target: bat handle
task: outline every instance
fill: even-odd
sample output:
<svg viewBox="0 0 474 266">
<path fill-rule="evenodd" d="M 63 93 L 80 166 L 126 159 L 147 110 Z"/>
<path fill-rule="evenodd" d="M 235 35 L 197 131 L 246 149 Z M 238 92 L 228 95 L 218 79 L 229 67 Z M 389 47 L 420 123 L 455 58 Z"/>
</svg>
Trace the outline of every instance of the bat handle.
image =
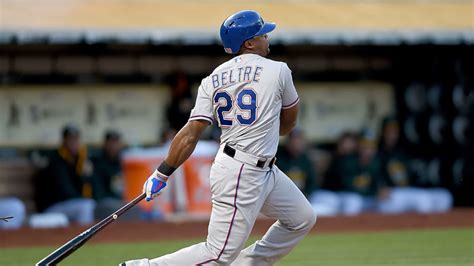
<svg viewBox="0 0 474 266">
<path fill-rule="evenodd" d="M 134 199 L 122 207 L 106 218 L 104 219 L 94 226 L 93 226 L 92 230 L 97 231 L 101 230 L 104 227 L 119 217 L 124 213 L 137 204 L 146 197 L 146 193 L 142 193 L 142 194 L 138 196 Z"/>
<path fill-rule="evenodd" d="M 118 217 L 119 216 L 121 215 L 129 209 L 136 205 L 138 203 L 146 197 L 146 193 L 142 193 L 142 194 L 138 196 L 134 199 L 115 212 L 115 215 L 116 213 Z"/>
</svg>

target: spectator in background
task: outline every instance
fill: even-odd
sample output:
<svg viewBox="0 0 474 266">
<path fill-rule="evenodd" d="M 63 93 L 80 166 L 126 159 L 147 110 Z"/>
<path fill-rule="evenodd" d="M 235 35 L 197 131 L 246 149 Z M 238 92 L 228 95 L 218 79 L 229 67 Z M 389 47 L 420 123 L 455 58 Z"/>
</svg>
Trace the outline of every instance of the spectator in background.
<svg viewBox="0 0 474 266">
<path fill-rule="evenodd" d="M 380 144 L 379 152 L 382 164 L 385 188 L 383 193 L 388 196 L 379 203 L 379 211 L 383 213 L 388 213 L 392 214 L 413 211 L 421 213 L 442 212 L 449 210 L 452 206 L 452 196 L 448 190 L 441 188 L 421 188 L 417 187 L 412 174 L 409 170 L 409 158 L 400 145 L 400 130 L 398 121 L 393 117 L 387 117 L 382 124 L 382 134 Z"/>
<path fill-rule="evenodd" d="M 381 184 L 382 172 L 380 160 L 376 155 L 377 151 L 377 142 L 375 136 L 372 131 L 365 131 L 359 138 L 357 154 L 344 156 L 339 163 L 340 168 L 339 173 L 341 180 L 341 192 L 339 192 L 341 203 L 341 213 L 347 215 L 355 215 L 368 210 L 374 209 L 379 196 L 379 191 Z"/>
<path fill-rule="evenodd" d="M 175 132 L 179 131 L 187 122 L 189 118 L 192 109 L 194 105 L 194 99 L 191 92 L 191 88 L 190 83 L 188 77 L 184 72 L 178 71 L 170 76 L 168 80 L 171 97 L 171 101 L 166 108 L 166 116 L 169 126 L 169 128 Z"/>
<path fill-rule="evenodd" d="M 95 211 L 95 217 L 99 219 L 104 218 L 112 212 L 120 207 L 122 202 L 121 198 L 123 186 L 121 159 L 121 153 L 123 146 L 122 140 L 120 134 L 116 131 L 106 131 L 104 138 L 103 147 L 97 156 L 90 158 L 93 164 L 94 172 L 92 178 L 91 177 L 92 183 L 93 198 L 96 200 L 97 204 Z"/>
<path fill-rule="evenodd" d="M 80 224 L 91 224 L 94 220 L 94 214 L 95 202 L 92 198 L 92 187 L 90 183 L 90 177 L 92 173 L 92 165 L 88 159 L 88 155 L 86 147 L 80 145 L 80 133 L 78 128 L 72 125 L 66 125 L 62 131 L 62 143 L 58 150 L 52 154 L 44 176 L 38 183 L 41 186 L 37 188 L 43 201 L 46 213 L 62 213 L 66 215 L 71 222 L 76 222 Z"/>
<path fill-rule="evenodd" d="M 166 78 L 167 82 L 169 86 L 171 101 L 166 107 L 166 116 L 168 127 L 164 129 L 160 138 L 160 144 L 165 145 L 169 145 L 176 134 L 188 121 L 191 111 L 194 106 L 195 97 L 193 95 L 191 89 L 191 84 L 188 75 L 182 71 L 177 71 Z M 211 140 L 218 142 L 220 141 L 220 128 L 215 124 L 204 131 L 200 139 Z"/>
<path fill-rule="evenodd" d="M 338 139 L 336 144 L 336 148 L 333 155 L 329 166 L 326 172 L 322 188 L 333 191 L 340 191 L 342 188 L 342 163 L 347 157 L 356 155 L 357 149 L 358 138 L 357 134 L 347 131 L 341 134 Z"/>
<path fill-rule="evenodd" d="M 311 159 L 308 152 L 308 145 L 306 139 L 302 130 L 297 128 L 292 131 L 289 135 L 284 146 L 279 149 L 277 155 L 278 161 L 277 165 L 296 185 L 305 195 L 309 200 L 318 215 L 329 216 L 337 214 L 339 202 L 335 193 L 328 191 L 317 190 L 317 177 L 315 171 L 314 163 Z"/>
<path fill-rule="evenodd" d="M 26 209 L 24 203 L 20 199 L 13 197 L 6 198 L 0 198 L 0 218 L 13 217 L 5 220 L 0 220 L 0 229 L 16 229 L 22 226 L 26 215 Z"/>
<path fill-rule="evenodd" d="M 94 167 L 94 173 L 92 179 L 93 197 L 97 203 L 95 210 L 95 215 L 96 219 L 103 219 L 125 204 L 122 200 L 123 186 L 123 182 L 121 158 L 121 153 L 124 145 L 123 144 L 122 137 L 120 133 L 114 130 L 110 130 L 105 133 L 103 147 L 99 154 L 91 159 Z M 139 209 L 135 208 L 124 214 L 121 220 L 131 219 L 140 215 L 136 213 Z"/>
<path fill-rule="evenodd" d="M 313 164 L 308 154 L 307 142 L 301 130 L 299 129 L 295 129 L 289 134 L 284 146 L 278 150 L 277 156 L 278 160 L 278 167 L 290 177 L 290 178 L 305 195 L 307 197 L 316 189 L 316 175 Z"/>
</svg>

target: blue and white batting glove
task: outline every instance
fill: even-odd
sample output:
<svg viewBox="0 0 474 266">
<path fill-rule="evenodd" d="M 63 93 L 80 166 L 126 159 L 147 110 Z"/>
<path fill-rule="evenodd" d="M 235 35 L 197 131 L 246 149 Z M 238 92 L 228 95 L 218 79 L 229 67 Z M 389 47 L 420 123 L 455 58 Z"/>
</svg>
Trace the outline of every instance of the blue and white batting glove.
<svg viewBox="0 0 474 266">
<path fill-rule="evenodd" d="M 166 183 L 168 179 L 168 176 L 164 175 L 156 170 L 155 171 L 147 180 L 144 184 L 143 188 L 143 192 L 146 193 L 146 201 L 150 201 L 159 195 L 164 187 L 166 186 Z"/>
</svg>

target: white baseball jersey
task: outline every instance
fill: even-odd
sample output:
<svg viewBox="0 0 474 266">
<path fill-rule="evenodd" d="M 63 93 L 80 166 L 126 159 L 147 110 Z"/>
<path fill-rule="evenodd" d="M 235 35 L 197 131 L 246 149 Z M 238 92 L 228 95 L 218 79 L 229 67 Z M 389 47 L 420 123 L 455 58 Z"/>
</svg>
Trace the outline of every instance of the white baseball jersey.
<svg viewBox="0 0 474 266">
<path fill-rule="evenodd" d="M 316 216 L 310 204 L 303 194 L 289 178 L 277 166 L 259 166 L 241 161 L 223 152 L 218 152 L 212 165 L 209 177 L 211 192 L 212 208 L 206 241 L 179 250 L 154 259 L 144 259 L 129 261 L 126 265 L 160 266 L 177 265 L 217 265 L 246 266 L 255 265 L 270 266 L 290 252 L 311 229 L 316 221 Z M 191 113 L 190 120 L 206 120 L 210 122 L 216 121 L 222 129 L 221 144 L 228 143 L 245 152 L 262 157 L 272 157 L 276 153 L 279 137 L 280 112 L 282 108 L 289 108 L 297 104 L 298 97 L 292 81 L 290 70 L 285 63 L 273 61 L 255 54 L 245 54 L 234 58 L 216 68 L 214 72 L 203 80 L 199 90 L 195 107 Z M 260 211 L 268 217 L 278 219 L 262 238 L 243 250 Z"/>
<path fill-rule="evenodd" d="M 242 151 L 261 157 L 272 157 L 276 154 L 279 138 L 279 132 L 280 122 L 279 118 L 281 109 L 289 108 L 297 104 L 299 99 L 292 80 L 291 72 L 286 63 L 270 60 L 255 54 L 242 54 L 220 65 L 207 77 L 203 79 L 199 88 L 195 106 L 191 113 L 190 120 L 204 119 L 210 122 L 216 121 L 222 130 L 221 144 L 227 143 Z"/>
</svg>

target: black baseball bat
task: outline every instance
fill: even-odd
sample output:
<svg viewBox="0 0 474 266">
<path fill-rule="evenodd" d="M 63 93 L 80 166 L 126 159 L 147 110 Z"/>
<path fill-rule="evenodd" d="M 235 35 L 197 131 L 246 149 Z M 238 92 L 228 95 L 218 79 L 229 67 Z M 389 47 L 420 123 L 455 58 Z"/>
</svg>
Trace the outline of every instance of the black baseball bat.
<svg viewBox="0 0 474 266">
<path fill-rule="evenodd" d="M 128 210 L 134 206 L 146 197 L 146 193 L 144 193 L 129 202 L 118 210 L 101 221 L 94 225 L 71 240 L 59 248 L 37 263 L 36 266 L 55 265 L 61 261 L 79 248 L 89 240 L 93 236 L 104 228 L 109 224 L 114 221 L 120 216 Z"/>
</svg>

